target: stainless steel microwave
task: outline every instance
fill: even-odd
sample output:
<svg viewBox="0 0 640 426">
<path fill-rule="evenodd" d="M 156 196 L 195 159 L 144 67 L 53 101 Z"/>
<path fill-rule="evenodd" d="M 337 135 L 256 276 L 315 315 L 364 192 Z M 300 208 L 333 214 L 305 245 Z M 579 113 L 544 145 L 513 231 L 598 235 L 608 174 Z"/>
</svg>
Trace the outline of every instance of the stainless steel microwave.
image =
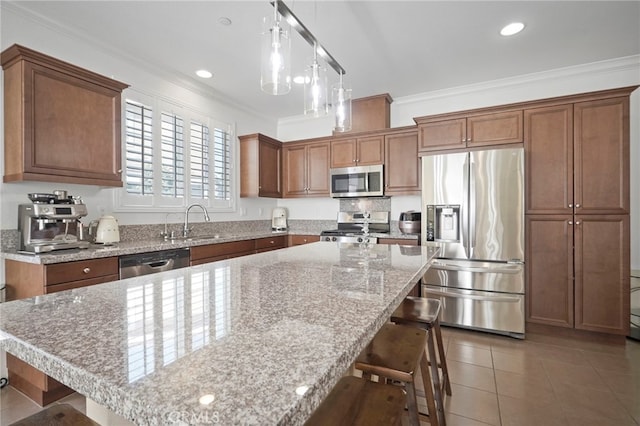
<svg viewBox="0 0 640 426">
<path fill-rule="evenodd" d="M 331 197 L 337 198 L 382 196 L 384 195 L 383 178 L 383 165 L 373 165 L 369 166 L 361 166 L 330 169 L 331 189 Z"/>
</svg>

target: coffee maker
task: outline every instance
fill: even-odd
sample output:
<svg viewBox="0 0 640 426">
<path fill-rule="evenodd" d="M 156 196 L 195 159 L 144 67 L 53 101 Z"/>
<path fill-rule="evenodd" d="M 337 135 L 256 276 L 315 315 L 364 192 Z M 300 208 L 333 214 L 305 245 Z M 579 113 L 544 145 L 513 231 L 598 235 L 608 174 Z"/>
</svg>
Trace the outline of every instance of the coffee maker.
<svg viewBox="0 0 640 426">
<path fill-rule="evenodd" d="M 80 219 L 88 214 L 86 206 L 79 197 L 66 197 L 66 191 L 59 191 L 64 193 L 62 197 L 58 194 L 29 194 L 32 204 L 19 204 L 18 219 L 18 229 L 20 233 L 20 243 L 19 250 L 32 253 L 43 253 L 58 250 L 89 247 L 89 242 L 84 240 L 84 229 Z"/>
<path fill-rule="evenodd" d="M 287 212 L 285 208 L 274 208 L 272 212 L 272 231 L 285 231 L 287 228 Z"/>
</svg>

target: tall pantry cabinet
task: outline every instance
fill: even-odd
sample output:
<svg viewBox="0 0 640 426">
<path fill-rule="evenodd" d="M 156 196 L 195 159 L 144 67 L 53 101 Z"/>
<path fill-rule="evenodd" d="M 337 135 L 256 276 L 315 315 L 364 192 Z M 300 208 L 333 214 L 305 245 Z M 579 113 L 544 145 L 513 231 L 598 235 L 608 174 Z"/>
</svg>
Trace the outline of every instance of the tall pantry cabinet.
<svg viewBox="0 0 640 426">
<path fill-rule="evenodd" d="M 628 334 L 629 303 L 630 239 L 629 213 L 629 96 L 635 87 L 589 94 L 560 102 L 538 105 L 524 111 L 524 137 L 526 168 L 526 220 L 527 322 L 621 335 Z"/>
</svg>

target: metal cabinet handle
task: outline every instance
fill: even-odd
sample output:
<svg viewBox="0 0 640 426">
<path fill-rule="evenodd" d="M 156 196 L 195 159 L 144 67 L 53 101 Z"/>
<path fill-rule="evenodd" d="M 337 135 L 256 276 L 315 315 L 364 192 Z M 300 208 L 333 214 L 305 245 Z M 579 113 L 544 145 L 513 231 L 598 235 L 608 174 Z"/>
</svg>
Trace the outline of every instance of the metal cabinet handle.
<svg viewBox="0 0 640 426">
<path fill-rule="evenodd" d="M 576 204 L 575 206 L 576 208 L 580 208 L 582 206 L 580 204 Z"/>
<path fill-rule="evenodd" d="M 569 225 L 573 225 L 573 221 L 569 220 L 571 221 L 568 221 L 568 223 Z"/>
<path fill-rule="evenodd" d="M 575 223 L 576 225 L 580 225 L 581 222 L 580 221 L 576 221 Z"/>
<path fill-rule="evenodd" d="M 569 204 L 568 206 L 569 208 L 573 208 L 573 204 Z"/>
<path fill-rule="evenodd" d="M 270 244 L 275 244 L 275 242 L 276 241 L 272 240 L 271 239 Z"/>
<path fill-rule="evenodd" d="M 83 270 L 83 273 L 87 274 L 92 270 L 88 267 L 85 267 Z"/>
</svg>

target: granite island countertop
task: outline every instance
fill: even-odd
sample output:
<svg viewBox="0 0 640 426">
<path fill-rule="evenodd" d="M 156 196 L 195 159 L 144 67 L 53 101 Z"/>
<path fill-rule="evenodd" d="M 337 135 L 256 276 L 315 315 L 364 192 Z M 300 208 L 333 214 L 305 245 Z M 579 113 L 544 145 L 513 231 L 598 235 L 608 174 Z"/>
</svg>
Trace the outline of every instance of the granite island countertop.
<svg viewBox="0 0 640 426">
<path fill-rule="evenodd" d="M 302 424 L 318 405 L 427 269 L 437 251 L 424 246 L 368 245 L 317 242 L 248 256 L 0 304 L 0 342 L 4 349 L 101 405 L 138 424 L 151 425 L 212 423 L 227 424 Z M 213 400 L 207 405 L 198 401 L 207 394 Z"/>
</svg>

